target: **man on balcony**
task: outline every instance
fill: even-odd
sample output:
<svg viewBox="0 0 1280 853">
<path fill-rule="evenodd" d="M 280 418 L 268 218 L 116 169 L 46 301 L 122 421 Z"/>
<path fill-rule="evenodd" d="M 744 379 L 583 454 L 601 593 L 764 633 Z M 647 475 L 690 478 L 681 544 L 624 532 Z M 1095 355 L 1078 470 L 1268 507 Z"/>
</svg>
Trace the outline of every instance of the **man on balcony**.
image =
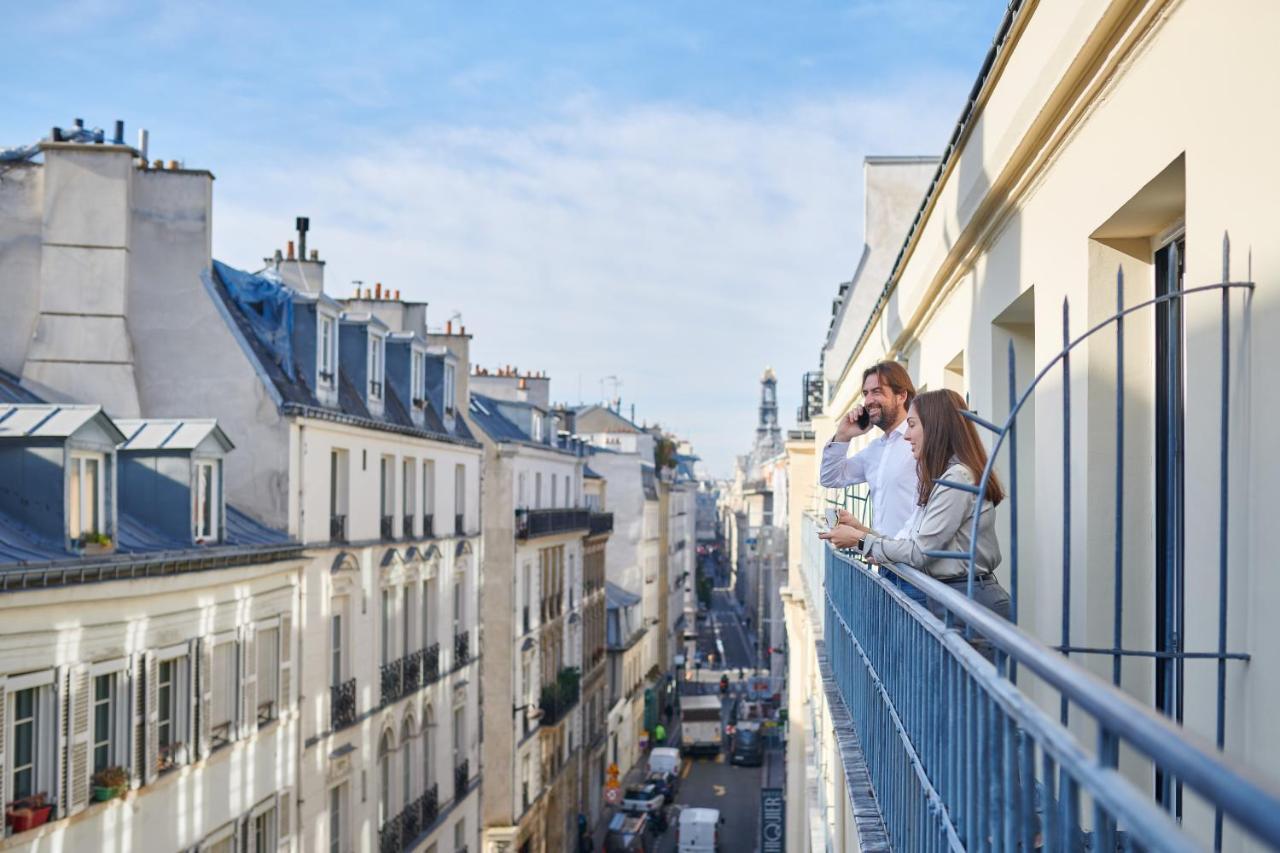
<svg viewBox="0 0 1280 853">
<path fill-rule="evenodd" d="M 916 508 L 918 485 L 916 461 L 905 438 L 906 416 L 916 392 L 906 369 L 898 362 L 886 361 L 869 366 L 863 373 L 863 402 L 839 419 L 835 434 L 824 448 L 820 476 L 821 485 L 828 488 L 841 488 L 866 482 L 869 486 L 872 516 L 871 525 L 874 529 L 900 531 L 906 528 Z M 853 456 L 848 457 L 849 441 L 870 431 L 874 426 L 884 433 Z M 888 578 L 914 599 L 924 602 L 923 594 L 891 573 Z"/>
</svg>

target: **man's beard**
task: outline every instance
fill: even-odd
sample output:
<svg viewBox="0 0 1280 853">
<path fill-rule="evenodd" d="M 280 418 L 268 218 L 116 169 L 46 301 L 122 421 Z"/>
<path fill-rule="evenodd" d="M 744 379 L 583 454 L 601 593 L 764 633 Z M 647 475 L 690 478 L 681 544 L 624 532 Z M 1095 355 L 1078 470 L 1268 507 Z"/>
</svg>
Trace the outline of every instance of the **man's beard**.
<svg viewBox="0 0 1280 853">
<path fill-rule="evenodd" d="M 896 405 L 892 407 L 882 404 L 881 409 L 880 416 L 874 425 L 884 431 L 888 431 L 896 422 L 898 418 L 899 410 Z"/>
</svg>

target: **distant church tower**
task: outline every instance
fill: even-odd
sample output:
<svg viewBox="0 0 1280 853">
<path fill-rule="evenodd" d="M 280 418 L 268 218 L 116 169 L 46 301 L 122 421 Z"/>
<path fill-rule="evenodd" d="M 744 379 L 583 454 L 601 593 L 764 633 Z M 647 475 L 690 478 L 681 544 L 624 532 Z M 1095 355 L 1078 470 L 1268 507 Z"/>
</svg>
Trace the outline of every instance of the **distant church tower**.
<svg viewBox="0 0 1280 853">
<path fill-rule="evenodd" d="M 773 369 L 767 367 L 761 379 L 761 400 L 759 410 L 759 420 L 752 455 L 753 465 L 757 466 L 765 460 L 780 453 L 784 448 L 778 423 L 778 415 L 776 391 L 777 379 Z"/>
</svg>

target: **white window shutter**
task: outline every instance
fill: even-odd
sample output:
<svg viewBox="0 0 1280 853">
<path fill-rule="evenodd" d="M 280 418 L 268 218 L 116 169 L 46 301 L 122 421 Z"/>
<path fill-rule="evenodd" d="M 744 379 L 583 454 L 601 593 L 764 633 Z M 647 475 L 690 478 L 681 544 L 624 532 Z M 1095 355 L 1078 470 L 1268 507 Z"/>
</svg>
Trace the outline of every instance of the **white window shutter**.
<svg viewBox="0 0 1280 853">
<path fill-rule="evenodd" d="M 256 659 L 256 628 L 252 625 L 242 628 L 242 640 L 240 645 L 241 659 L 241 696 L 240 737 L 246 737 L 256 731 L 257 718 Z"/>
<path fill-rule="evenodd" d="M 186 745 L 186 763 L 194 763 L 198 758 L 197 745 L 199 741 L 198 720 L 201 716 L 198 712 L 200 695 L 197 684 L 197 672 L 200 659 L 201 643 L 198 638 L 190 640 L 187 658 L 185 688 L 185 699 L 183 713 L 178 716 L 183 723 L 183 730 L 181 735 Z"/>
<path fill-rule="evenodd" d="M 91 734 L 90 723 L 90 707 L 92 700 L 92 680 L 87 666 L 81 664 L 72 667 L 70 674 L 70 687 L 71 723 L 69 740 L 70 758 L 67 792 L 70 813 L 78 812 L 88 804 L 89 798 Z"/>
<path fill-rule="evenodd" d="M 57 771 L 55 783 L 56 815 L 60 818 L 69 815 L 68 785 L 70 768 L 69 740 L 66 735 L 69 731 L 71 705 L 69 696 L 71 676 L 69 666 L 59 666 L 56 671 L 53 691 L 55 710 L 54 719 L 58 722 L 54 736 Z"/>
<path fill-rule="evenodd" d="M 145 767 L 144 780 L 149 783 L 158 776 L 158 665 L 154 652 L 146 652 L 144 656 L 145 664 L 145 751 L 144 755 Z"/>
<path fill-rule="evenodd" d="M 278 705 L 277 716 L 283 716 L 286 710 L 291 710 L 294 706 L 292 694 L 292 622 L 291 615 L 286 613 L 280 617 L 279 643 L 280 672 L 277 701 Z"/>
<path fill-rule="evenodd" d="M 213 645 L 211 637 L 202 637 L 199 641 L 199 648 L 197 678 L 197 693 L 199 697 L 197 734 L 199 747 L 198 757 L 205 758 L 210 754 L 212 742 L 211 727 L 212 701 Z"/>
<path fill-rule="evenodd" d="M 280 791 L 277 796 L 276 805 L 278 847 L 282 849 L 288 849 L 292 846 L 290 842 L 292 819 L 291 807 L 293 802 L 292 791 L 287 788 Z"/>
<path fill-rule="evenodd" d="M 7 699 L 6 680 L 5 676 L 0 676 L 0 804 L 4 804 L 9 801 L 6 795 L 6 785 L 8 774 L 5 760 L 6 734 L 8 720 L 7 716 L 8 712 Z"/>
<path fill-rule="evenodd" d="M 130 689 L 131 737 L 130 741 L 131 775 L 135 787 L 144 783 L 146 764 L 145 760 L 146 740 L 145 715 L 145 680 L 144 676 L 145 660 L 143 654 L 134 654 L 130 669 Z"/>
</svg>

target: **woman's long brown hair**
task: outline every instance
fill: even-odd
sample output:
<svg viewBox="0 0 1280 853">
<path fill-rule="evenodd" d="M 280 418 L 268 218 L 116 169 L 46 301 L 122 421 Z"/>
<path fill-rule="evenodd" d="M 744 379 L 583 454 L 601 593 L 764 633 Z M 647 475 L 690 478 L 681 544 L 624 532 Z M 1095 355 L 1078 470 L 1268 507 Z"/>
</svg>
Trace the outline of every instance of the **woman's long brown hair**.
<svg viewBox="0 0 1280 853">
<path fill-rule="evenodd" d="M 937 479 L 941 478 L 954 456 L 971 471 L 975 484 L 979 483 L 988 460 L 987 454 L 980 441 L 974 424 L 961 414 L 967 407 L 963 398 L 953 390 L 944 389 L 924 392 L 915 397 L 913 405 L 924 433 L 924 447 L 917 464 L 919 486 L 918 505 L 925 505 Z M 993 470 L 986 485 L 986 499 L 996 506 L 1003 500 L 1004 492 Z"/>
</svg>

